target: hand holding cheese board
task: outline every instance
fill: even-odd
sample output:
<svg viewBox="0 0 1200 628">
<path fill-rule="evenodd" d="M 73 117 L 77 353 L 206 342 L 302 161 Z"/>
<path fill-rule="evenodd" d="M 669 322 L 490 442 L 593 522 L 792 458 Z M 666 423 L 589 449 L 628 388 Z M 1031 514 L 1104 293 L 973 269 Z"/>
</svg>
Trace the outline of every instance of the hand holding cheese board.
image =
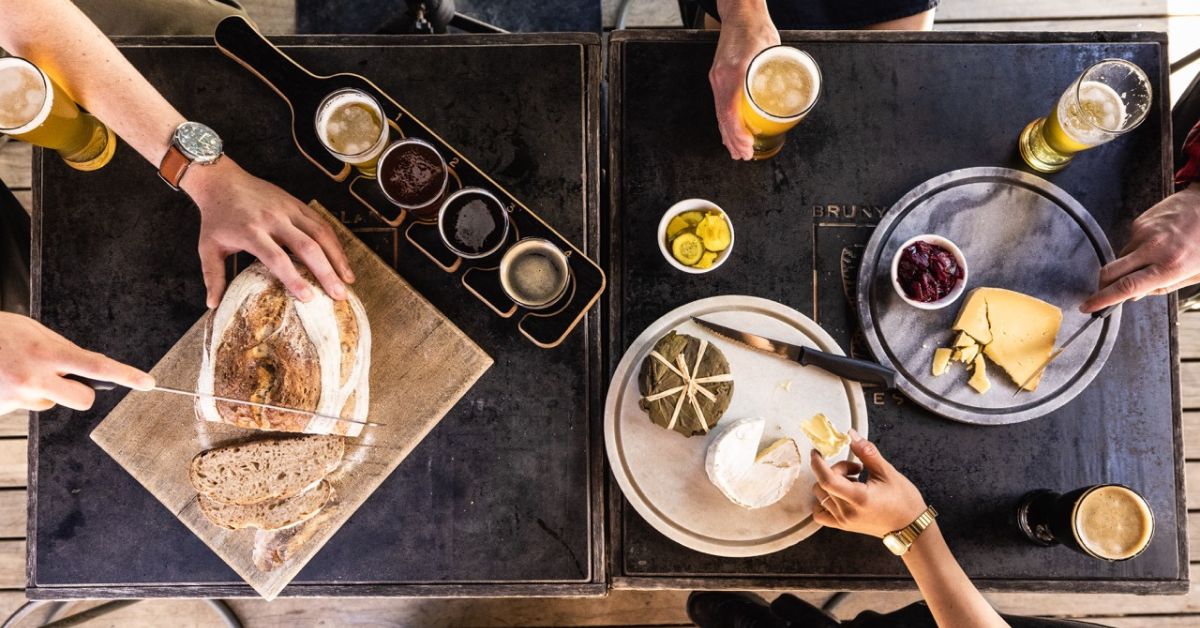
<svg viewBox="0 0 1200 628">
<path fill-rule="evenodd" d="M 897 387 L 918 404 L 951 420 L 996 426 L 1040 417 L 1071 401 L 1101 370 L 1114 344 L 1120 324 L 1120 309 L 1090 327 L 1040 374 L 1033 373 L 1071 333 L 1091 319 L 1077 307 L 1094 290 L 1100 267 L 1114 259 L 1112 248 L 1097 222 L 1076 199 L 1042 178 L 1018 171 L 991 167 L 956 170 L 923 182 L 899 200 L 877 226 L 865 250 L 857 282 L 857 308 L 864 335 L 877 361 L 898 371 Z M 901 246 L 919 234 L 935 234 L 957 244 L 971 269 L 964 296 L 949 306 L 933 310 L 911 307 L 898 292 L 889 269 Z M 971 370 L 947 368 L 957 360 L 971 365 Z M 1022 395 L 1012 394 L 1026 381 Z"/>
<path fill-rule="evenodd" d="M 615 370 L 604 410 L 606 447 L 612 472 L 630 504 L 659 532 L 690 549 L 720 556 L 754 556 L 778 551 L 804 540 L 822 526 L 812 521 L 812 476 L 807 455 L 814 446 L 828 452 L 830 464 L 854 457 L 838 435 L 852 428 L 865 436 L 868 430 L 866 404 L 861 385 L 817 368 L 802 366 L 725 339 L 692 321 L 693 317 L 832 354 L 843 355 L 835 341 L 811 319 L 784 305 L 757 297 L 729 295 L 697 300 L 667 313 L 635 339 Z M 663 374 L 664 386 L 645 390 L 647 361 Z M 696 390 L 694 408 L 680 388 Z M 671 378 L 667 364 L 674 364 L 678 379 Z"/>
</svg>

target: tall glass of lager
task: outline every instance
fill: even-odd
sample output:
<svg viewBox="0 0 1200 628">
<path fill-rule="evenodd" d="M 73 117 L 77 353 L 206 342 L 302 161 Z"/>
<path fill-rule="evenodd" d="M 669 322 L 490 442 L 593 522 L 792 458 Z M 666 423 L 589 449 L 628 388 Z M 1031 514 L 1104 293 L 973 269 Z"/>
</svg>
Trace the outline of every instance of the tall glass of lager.
<svg viewBox="0 0 1200 628">
<path fill-rule="evenodd" d="M 318 107 L 315 119 L 315 126 L 318 137 L 328 151 L 342 161 L 356 167 L 365 177 L 375 178 L 378 158 L 388 143 L 389 127 L 381 107 L 376 99 L 366 92 L 351 88 L 343 88 L 330 93 Z"/>
<path fill-rule="evenodd" d="M 740 104 L 741 119 L 754 138 L 754 160 L 773 158 L 782 148 L 786 132 L 796 125 L 812 108 L 819 98 L 822 82 L 819 67 L 809 54 L 790 46 L 778 45 L 763 49 L 749 65 Z"/>
<path fill-rule="evenodd" d="M 1066 167 L 1076 153 L 1110 141 L 1135 128 L 1144 120 L 1151 106 L 1152 96 L 1151 84 L 1146 74 L 1133 63 L 1118 59 L 1105 59 L 1090 67 L 1066 89 L 1049 115 L 1035 120 L 1025 127 L 1019 139 L 1020 154 L 1029 166 L 1043 173 L 1056 172 Z"/>
<path fill-rule="evenodd" d="M 97 170 L 109 162 L 114 155 L 117 142 L 115 135 L 109 128 L 92 115 L 82 111 L 50 77 L 29 61 L 16 57 L 2 57 L 0 61 L 0 132 L 35 145 L 56 150 L 70 167 L 84 171 Z"/>
<path fill-rule="evenodd" d="M 1152 510 L 1144 498 L 1128 487 L 1118 484 L 1103 484 L 1076 489 L 1063 494 L 1047 490 L 1038 490 L 1026 494 L 1019 503 L 1016 514 L 1018 528 L 1033 543 L 1045 546 L 1060 544 L 1091 557 L 1109 561 L 1121 561 L 1131 559 L 1142 553 L 1150 543 L 1154 532 L 1154 519 Z"/>
</svg>

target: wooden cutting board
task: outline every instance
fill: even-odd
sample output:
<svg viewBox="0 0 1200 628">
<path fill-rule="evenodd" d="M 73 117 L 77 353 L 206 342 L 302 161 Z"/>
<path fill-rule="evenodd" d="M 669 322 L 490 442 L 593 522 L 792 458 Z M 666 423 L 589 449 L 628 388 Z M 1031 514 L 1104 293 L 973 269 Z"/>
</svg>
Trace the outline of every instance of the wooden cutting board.
<svg viewBox="0 0 1200 628">
<path fill-rule="evenodd" d="M 372 330 L 369 420 L 384 425 L 365 428 L 359 438 L 347 440 L 345 461 L 330 477 L 338 498 L 319 515 L 296 529 L 285 559 L 270 572 L 255 566 L 255 543 L 280 542 L 284 537 L 252 530 L 229 531 L 211 524 L 200 511 L 187 473 L 192 457 L 201 451 L 246 438 L 263 437 L 267 433 L 197 420 L 191 398 L 162 393 L 130 392 L 92 433 L 92 438 L 266 599 L 274 599 L 379 485 L 393 471 L 492 364 L 492 359 L 457 327 L 314 200 L 311 205 L 333 225 L 358 279 L 353 287 L 365 307 Z M 195 390 L 207 314 L 183 336 L 151 371 L 160 385 Z"/>
</svg>

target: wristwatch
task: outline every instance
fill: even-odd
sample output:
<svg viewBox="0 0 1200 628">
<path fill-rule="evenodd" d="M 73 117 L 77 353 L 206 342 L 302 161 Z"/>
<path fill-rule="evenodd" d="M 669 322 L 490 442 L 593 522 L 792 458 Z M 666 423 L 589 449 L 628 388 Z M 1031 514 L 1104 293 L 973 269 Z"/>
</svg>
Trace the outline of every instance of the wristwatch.
<svg viewBox="0 0 1200 628">
<path fill-rule="evenodd" d="M 928 506 L 912 523 L 905 527 L 885 535 L 882 540 L 887 549 L 897 556 L 902 556 L 907 553 L 921 533 L 933 523 L 938 513 L 932 506 Z"/>
<path fill-rule="evenodd" d="M 221 138 L 210 127 L 197 122 L 187 121 L 178 126 L 172 135 L 170 145 L 160 164 L 159 177 L 175 190 L 179 192 L 182 179 L 192 164 L 209 165 L 215 163 L 222 155 L 223 144 Z"/>
</svg>

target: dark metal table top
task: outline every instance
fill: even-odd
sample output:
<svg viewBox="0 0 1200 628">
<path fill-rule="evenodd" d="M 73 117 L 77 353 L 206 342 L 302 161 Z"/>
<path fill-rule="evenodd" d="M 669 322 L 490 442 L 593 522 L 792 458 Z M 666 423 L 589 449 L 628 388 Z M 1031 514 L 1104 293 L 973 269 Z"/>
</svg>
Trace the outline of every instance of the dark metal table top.
<svg viewBox="0 0 1200 628">
<path fill-rule="evenodd" d="M 605 588 L 602 458 L 595 416 L 601 385 L 598 307 L 556 350 L 537 349 L 395 232 L 367 222 L 351 221 L 366 241 L 493 357 L 496 363 L 309 564 L 282 595 L 602 594 Z M 595 258 L 599 245 L 599 38 L 593 35 L 288 38 L 278 40 L 289 54 L 319 75 L 351 70 L 372 79 Z M 97 174 L 72 172 L 52 153 L 35 156 L 34 307 L 41 321 L 77 342 L 148 370 L 204 311 L 204 292 L 196 249 L 199 217 L 188 199 L 165 188 L 152 167 L 124 144 L 113 162 Z M 254 594 L 226 565 L 87 437 L 121 396 L 110 392 L 89 413 L 58 409 L 37 416 L 30 439 L 29 596 L 36 597 L 226 596 Z M 225 138 L 227 151 L 248 170 L 282 186 L 303 201 L 316 198 L 337 214 L 357 202 L 299 155 L 292 142 L 287 106 L 269 88 L 203 40 L 122 40 L 126 56 L 189 118 L 208 122 Z"/>
<path fill-rule="evenodd" d="M 784 40 L 810 52 L 821 67 L 825 90 L 812 113 L 791 132 L 781 155 L 762 163 L 732 163 L 718 136 L 707 75 L 716 40 L 710 33 L 637 32 L 616 34 L 609 49 L 612 224 L 609 368 L 643 328 L 674 307 L 713 294 L 745 294 L 770 298 L 812 316 L 848 350 L 864 355 L 851 305 L 856 257 L 886 209 L 915 185 L 947 171 L 979 165 L 1024 169 L 1015 142 L 1025 123 L 1046 114 L 1063 89 L 1091 63 L 1107 56 L 1131 59 L 1153 76 L 1157 105 L 1141 128 L 1118 140 L 1080 155 L 1066 171 L 1048 178 L 1084 204 L 1120 250 L 1133 217 L 1167 194 L 1171 178 L 1165 36 L 1152 34 L 876 33 L 784 33 Z M 952 422 L 921 410 L 898 393 L 868 391 L 871 438 L 941 512 L 940 527 L 966 571 L 985 589 L 1186 591 L 1188 563 L 1174 302 L 1163 297 L 1126 304 L 1118 342 L 1099 377 L 1074 401 L 1045 417 L 1010 426 L 984 427 Z M 649 527 L 610 483 L 610 566 L 614 587 L 769 588 L 911 588 L 904 566 L 872 538 L 826 529 L 792 548 L 763 557 L 734 559 L 703 555 L 676 544 Z M 1156 514 L 1156 535 L 1144 555 L 1123 563 L 1103 563 L 1061 548 L 1039 548 L 1021 540 L 1011 519 L 1017 498 L 1035 488 L 1066 490 L 1103 482 L 1123 482 L 1146 496 Z M 679 274 L 664 261 L 653 238 L 661 213 L 678 199 L 709 198 L 730 213 L 739 237 L 737 251 L 721 269 L 703 276 Z M 1033 254 L 1014 242 L 1013 255 Z"/>
</svg>

